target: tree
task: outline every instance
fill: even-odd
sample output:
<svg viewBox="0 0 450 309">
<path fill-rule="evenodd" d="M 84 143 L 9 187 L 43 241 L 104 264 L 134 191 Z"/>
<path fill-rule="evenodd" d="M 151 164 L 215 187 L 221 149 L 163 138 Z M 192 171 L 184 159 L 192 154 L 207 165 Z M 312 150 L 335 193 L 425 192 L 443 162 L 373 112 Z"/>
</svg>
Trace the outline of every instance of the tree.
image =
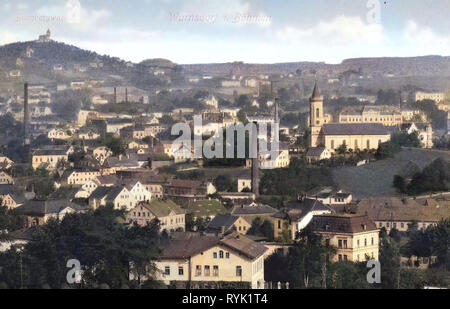
<svg viewBox="0 0 450 309">
<path fill-rule="evenodd" d="M 46 284 L 53 288 L 59 288 L 66 284 L 67 269 L 66 264 L 69 259 L 78 259 L 83 267 L 82 283 L 70 287 L 82 287 L 93 288 L 98 287 L 103 283 L 112 288 L 120 288 L 124 286 L 138 286 L 144 282 L 146 278 L 153 279 L 155 272 L 154 261 L 158 258 L 160 243 L 159 222 L 155 221 L 144 227 L 123 225 L 124 213 L 109 207 L 102 207 L 97 210 L 81 214 L 67 214 L 62 221 L 50 220 L 43 227 L 38 227 L 32 241 L 27 244 L 21 252 L 13 250 L 0 254 L 0 261 L 1 277 L 9 287 L 20 288 L 20 282 L 18 282 L 19 262 L 22 262 L 23 282 L 25 288 L 39 288 Z"/>
<path fill-rule="evenodd" d="M 217 190 L 221 192 L 224 192 L 232 190 L 233 182 L 230 176 L 228 175 L 219 175 L 214 179 L 213 183 Z"/>
<path fill-rule="evenodd" d="M 400 276 L 400 245 L 392 238 L 387 235 L 380 233 L 380 238 L 381 242 L 380 249 L 380 258 L 379 260 L 382 267 L 381 276 L 381 283 L 383 287 L 392 289 L 395 288 L 399 288 Z"/>
<path fill-rule="evenodd" d="M 252 225 L 248 232 L 249 235 L 261 236 L 266 238 L 270 241 L 274 241 L 274 231 L 272 223 L 268 220 L 264 220 L 260 217 L 256 217 L 252 222 Z"/>
<path fill-rule="evenodd" d="M 406 185 L 407 187 L 406 181 L 403 177 L 399 175 L 395 175 L 393 180 L 393 184 L 394 188 L 395 188 L 401 193 L 405 193 L 406 191 Z"/>
<path fill-rule="evenodd" d="M 407 187 L 407 192 L 412 195 L 431 191 L 448 191 L 448 184 L 450 181 L 450 162 L 446 162 L 443 158 L 438 158 L 430 164 L 423 169 L 421 173 L 415 174 L 410 182 Z"/>
<path fill-rule="evenodd" d="M 112 151 L 114 156 L 117 156 L 121 154 L 125 154 L 126 148 L 125 144 L 121 138 L 108 134 L 107 136 L 100 141 L 102 145 L 108 147 Z"/>
</svg>

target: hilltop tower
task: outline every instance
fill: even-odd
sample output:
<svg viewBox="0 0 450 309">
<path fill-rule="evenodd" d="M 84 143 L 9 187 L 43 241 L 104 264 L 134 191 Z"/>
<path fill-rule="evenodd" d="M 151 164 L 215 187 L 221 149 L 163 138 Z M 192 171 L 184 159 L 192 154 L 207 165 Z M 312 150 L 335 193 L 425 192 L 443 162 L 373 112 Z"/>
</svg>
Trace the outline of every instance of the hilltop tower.
<svg viewBox="0 0 450 309">
<path fill-rule="evenodd" d="M 310 147 L 316 147 L 322 144 L 320 137 L 320 133 L 323 125 L 325 121 L 325 118 L 323 106 L 323 98 L 317 85 L 317 81 L 316 81 L 310 101 L 310 126 L 311 132 Z"/>
</svg>

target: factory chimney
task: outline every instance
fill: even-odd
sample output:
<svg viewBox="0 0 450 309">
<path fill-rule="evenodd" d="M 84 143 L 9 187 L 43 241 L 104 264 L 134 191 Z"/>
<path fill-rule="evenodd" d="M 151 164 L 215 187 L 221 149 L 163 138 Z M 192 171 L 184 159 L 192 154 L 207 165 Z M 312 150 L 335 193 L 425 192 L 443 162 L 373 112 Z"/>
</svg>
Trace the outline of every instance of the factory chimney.
<svg viewBox="0 0 450 309">
<path fill-rule="evenodd" d="M 249 147 L 256 147 L 256 157 L 252 158 L 251 161 L 251 177 L 252 181 L 251 185 L 252 187 L 252 191 L 257 197 L 259 194 L 259 156 L 258 141 L 257 124 L 255 121 L 252 130 L 252 134 L 250 137 L 249 143 L 250 143 Z M 256 144 L 252 143 L 253 138 L 256 138 Z M 251 151 L 248 152 L 251 154 Z"/>
<path fill-rule="evenodd" d="M 30 144 L 29 133 L 29 123 L 30 119 L 29 114 L 28 93 L 28 83 L 25 83 L 24 86 L 24 116 L 23 123 L 24 145 L 28 145 Z"/>
<path fill-rule="evenodd" d="M 129 89 L 125 88 L 125 102 L 128 103 L 128 90 Z"/>
<path fill-rule="evenodd" d="M 118 103 L 117 102 L 117 89 L 118 88 L 114 87 L 114 104 Z"/>
</svg>

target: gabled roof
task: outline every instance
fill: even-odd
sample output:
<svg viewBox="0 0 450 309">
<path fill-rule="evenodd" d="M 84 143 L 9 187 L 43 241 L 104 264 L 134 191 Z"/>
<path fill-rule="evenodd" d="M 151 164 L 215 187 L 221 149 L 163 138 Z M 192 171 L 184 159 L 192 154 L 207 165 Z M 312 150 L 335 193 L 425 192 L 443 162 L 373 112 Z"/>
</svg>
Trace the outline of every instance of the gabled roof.
<svg viewBox="0 0 450 309">
<path fill-rule="evenodd" d="M 307 156 L 318 157 L 323 154 L 324 151 L 326 151 L 326 148 L 324 147 L 310 147 L 307 152 L 306 155 Z"/>
<path fill-rule="evenodd" d="M 155 216 L 159 218 L 161 217 L 165 217 L 169 216 L 172 212 L 176 214 L 177 215 L 182 214 L 186 213 L 185 212 L 181 207 L 170 200 L 154 200 L 148 203 L 143 203 L 139 205 L 144 207 L 154 214 Z"/>
<path fill-rule="evenodd" d="M 208 233 L 212 233 L 221 232 L 223 226 L 225 229 L 225 231 L 228 231 L 234 224 L 239 218 L 239 216 L 237 216 L 229 214 L 225 214 L 221 215 L 218 215 L 211 221 L 207 227 L 206 232 Z"/>
<path fill-rule="evenodd" d="M 324 135 L 385 135 L 389 134 L 388 130 L 382 124 L 376 123 L 359 123 L 355 124 L 339 123 L 333 124 L 324 124 L 322 128 Z"/>
<path fill-rule="evenodd" d="M 190 238 L 181 240 L 175 240 L 164 249 L 161 255 L 160 259 L 187 259 L 198 254 L 199 254 L 216 246 L 223 246 L 241 254 L 248 259 L 253 260 L 263 255 L 268 249 L 268 248 L 259 243 L 254 242 L 249 238 L 242 235 L 236 234 L 233 233 L 221 239 L 220 237 L 212 236 L 194 236 Z"/>
<path fill-rule="evenodd" d="M 16 211 L 22 214 L 29 215 L 34 215 L 43 216 L 47 214 L 54 214 L 58 213 L 64 209 L 69 207 L 76 211 L 80 211 L 85 210 L 85 207 L 73 203 L 65 199 L 49 199 L 51 200 L 40 201 L 36 200 L 32 200 L 27 202 L 23 205 L 18 207 Z"/>
<path fill-rule="evenodd" d="M 313 230 L 317 232 L 354 233 L 359 233 L 369 231 L 376 231 L 377 228 L 374 222 L 366 215 L 336 214 L 331 215 L 320 215 L 314 216 L 310 224 Z"/>
<path fill-rule="evenodd" d="M 251 215 L 270 215 L 275 214 L 278 210 L 271 207 L 271 206 L 263 204 L 257 204 L 251 203 L 253 204 L 243 205 L 238 205 L 234 206 L 231 212 L 234 215 L 240 216 Z"/>
</svg>

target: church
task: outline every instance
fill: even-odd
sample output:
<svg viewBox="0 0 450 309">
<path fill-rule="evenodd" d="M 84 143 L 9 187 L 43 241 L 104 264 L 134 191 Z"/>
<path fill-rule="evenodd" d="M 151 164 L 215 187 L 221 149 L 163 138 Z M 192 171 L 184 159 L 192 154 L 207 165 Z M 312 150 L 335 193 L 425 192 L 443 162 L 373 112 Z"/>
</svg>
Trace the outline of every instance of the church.
<svg viewBox="0 0 450 309">
<path fill-rule="evenodd" d="M 379 123 L 330 123 L 330 117 L 324 113 L 323 98 L 316 83 L 314 87 L 313 93 L 310 99 L 310 126 L 311 132 L 310 143 L 310 147 L 324 147 L 333 154 L 341 145 L 345 145 L 347 149 L 358 150 L 369 150 L 378 148 L 379 144 L 390 140 L 390 133 L 386 127 Z"/>
</svg>

